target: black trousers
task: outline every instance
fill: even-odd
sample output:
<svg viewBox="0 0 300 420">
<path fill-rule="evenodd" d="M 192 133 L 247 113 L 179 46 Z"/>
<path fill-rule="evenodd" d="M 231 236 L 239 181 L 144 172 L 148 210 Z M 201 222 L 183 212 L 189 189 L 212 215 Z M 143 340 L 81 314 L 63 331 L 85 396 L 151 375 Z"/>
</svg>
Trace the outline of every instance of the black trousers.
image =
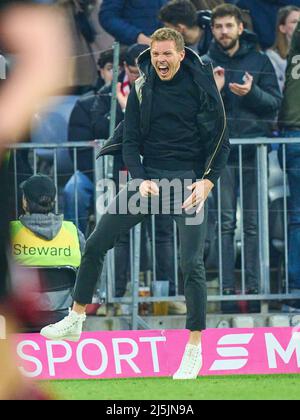
<svg viewBox="0 0 300 420">
<path fill-rule="evenodd" d="M 156 268 L 151 263 L 151 250 L 148 249 L 152 244 L 152 219 L 150 215 L 144 222 L 142 226 L 142 242 L 143 248 L 141 248 L 141 271 L 156 270 L 156 276 L 157 280 L 165 280 L 169 281 L 169 296 L 174 296 L 176 291 L 175 279 L 174 254 L 174 245 L 173 220 L 171 216 L 158 214 L 155 218 L 155 240 L 156 262 Z M 115 274 L 116 278 L 115 291 L 115 297 L 123 297 L 126 291 L 128 279 L 128 274 L 130 271 L 130 237 L 129 234 L 122 236 L 122 237 L 115 247 Z"/>
<path fill-rule="evenodd" d="M 131 191 L 130 183 L 117 196 L 101 219 L 94 232 L 88 239 L 74 290 L 73 297 L 76 302 L 82 304 L 89 304 L 92 299 L 96 283 L 102 271 L 104 259 L 107 252 L 117 244 L 121 236 L 125 234 L 133 227 L 143 221 L 149 208 L 149 199 L 139 198 L 141 211 L 134 213 L 130 211 L 124 214 L 120 211 L 121 203 L 129 203 L 136 196 L 136 192 Z M 176 214 L 175 208 L 183 202 L 178 203 L 178 197 L 171 192 L 168 198 L 165 194 L 163 199 L 170 204 L 170 214 L 176 222 L 179 230 L 181 261 L 181 266 L 184 278 L 184 286 L 187 308 L 187 322 L 186 327 L 191 331 L 203 331 L 206 327 L 206 315 L 207 293 L 206 280 L 204 264 L 204 249 L 206 230 L 207 214 L 206 205 L 201 222 L 195 222 L 195 214 Z M 177 179 L 182 181 L 189 180 L 187 184 L 194 182 L 197 177 L 193 171 L 170 171 L 146 168 L 148 175 L 154 180 L 166 179 L 170 180 Z M 183 187 L 183 200 L 192 193 Z M 161 208 L 167 203 L 160 203 Z M 162 200 L 162 193 L 158 199 Z M 202 217 L 197 217 L 198 221 Z"/>
</svg>

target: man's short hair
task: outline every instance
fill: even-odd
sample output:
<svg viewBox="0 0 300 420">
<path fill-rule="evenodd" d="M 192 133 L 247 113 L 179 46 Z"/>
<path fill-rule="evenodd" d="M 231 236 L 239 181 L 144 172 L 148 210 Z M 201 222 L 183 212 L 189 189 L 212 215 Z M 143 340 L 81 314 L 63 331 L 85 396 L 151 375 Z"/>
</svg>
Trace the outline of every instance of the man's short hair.
<svg viewBox="0 0 300 420">
<path fill-rule="evenodd" d="M 127 50 L 125 54 L 124 60 L 128 66 L 136 66 L 137 64 L 137 60 L 140 54 L 150 47 L 149 46 L 145 44 L 136 44 L 138 43 L 131 45 Z"/>
<path fill-rule="evenodd" d="M 104 68 L 107 63 L 113 63 L 114 54 L 113 49 L 109 49 L 102 52 L 101 53 L 99 57 L 98 64 L 98 66 L 102 69 Z"/>
<path fill-rule="evenodd" d="M 181 24 L 185 24 L 189 29 L 197 25 L 197 11 L 195 7 L 190 0 L 172 0 L 161 8 L 159 14 L 159 18 L 162 22 L 170 24 L 174 26 Z"/>
<path fill-rule="evenodd" d="M 234 17 L 236 20 L 238 24 L 243 23 L 243 17 L 241 9 L 234 5 L 225 3 L 220 5 L 213 9 L 211 19 L 211 25 L 214 26 L 215 20 L 219 18 L 228 17 L 226 16 Z"/>
<path fill-rule="evenodd" d="M 176 46 L 177 51 L 183 51 L 185 46 L 184 38 L 183 37 L 178 31 L 168 28 L 161 28 L 156 31 L 151 37 L 151 48 L 154 42 L 169 41 L 174 41 Z"/>
</svg>

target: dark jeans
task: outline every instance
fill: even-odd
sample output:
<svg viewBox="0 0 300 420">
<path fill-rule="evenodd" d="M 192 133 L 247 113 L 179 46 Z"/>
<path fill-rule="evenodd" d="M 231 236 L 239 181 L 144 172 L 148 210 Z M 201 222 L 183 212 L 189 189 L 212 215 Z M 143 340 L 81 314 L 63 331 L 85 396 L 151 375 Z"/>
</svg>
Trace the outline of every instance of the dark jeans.
<svg viewBox="0 0 300 420">
<path fill-rule="evenodd" d="M 288 268 L 290 289 L 300 289 L 300 144 L 287 144 L 286 149 L 286 162 L 287 174 L 290 191 L 290 195 L 288 198 L 288 250 L 289 255 Z M 300 130 L 298 131 L 287 131 L 282 133 L 282 136 L 287 138 L 300 137 Z M 279 150 L 279 159 L 282 164 L 282 147 Z"/>
<path fill-rule="evenodd" d="M 259 269 L 258 246 L 258 203 L 257 180 L 256 159 L 243 162 L 243 205 L 244 227 L 245 251 L 245 269 L 246 287 L 251 290 L 258 289 Z M 234 238 L 236 227 L 237 217 L 237 203 L 239 183 L 239 165 L 228 165 L 221 176 L 221 198 L 222 242 L 222 256 L 223 278 L 223 289 L 235 289 L 235 261 Z"/>
<path fill-rule="evenodd" d="M 176 198 L 171 194 L 168 200 L 171 201 L 170 213 L 178 225 L 182 268 L 184 279 L 184 285 L 187 308 L 187 329 L 194 331 L 200 331 L 206 329 L 206 312 L 207 292 L 205 271 L 203 258 L 204 254 L 205 235 L 207 216 L 206 207 L 203 223 L 191 224 L 186 222 L 193 217 L 186 214 L 174 214 L 174 210 Z M 121 235 L 125 234 L 133 227 L 144 220 L 145 216 L 144 212 L 121 214 L 119 210 L 116 214 L 111 214 L 110 209 L 117 205 L 117 209 L 124 198 L 128 202 L 137 192 L 128 192 L 128 186 L 121 191 L 102 218 L 95 230 L 87 242 L 85 251 L 79 271 L 73 295 L 75 301 L 82 304 L 87 304 L 91 302 L 97 280 L 102 271 L 104 259 L 107 251 L 115 246 Z M 196 177 L 194 171 L 180 171 L 172 172 L 164 170 L 155 170 L 151 168 L 146 168 L 149 176 L 153 179 L 171 178 L 190 179 L 192 184 Z M 142 207 L 149 207 L 149 200 L 139 196 Z M 185 190 L 185 198 L 191 193 Z"/>
<path fill-rule="evenodd" d="M 156 252 L 156 276 L 157 280 L 165 280 L 169 281 L 169 295 L 174 296 L 176 292 L 175 277 L 174 243 L 173 226 L 173 218 L 168 215 L 157 215 L 155 218 L 155 238 L 156 242 L 155 246 Z"/>
</svg>

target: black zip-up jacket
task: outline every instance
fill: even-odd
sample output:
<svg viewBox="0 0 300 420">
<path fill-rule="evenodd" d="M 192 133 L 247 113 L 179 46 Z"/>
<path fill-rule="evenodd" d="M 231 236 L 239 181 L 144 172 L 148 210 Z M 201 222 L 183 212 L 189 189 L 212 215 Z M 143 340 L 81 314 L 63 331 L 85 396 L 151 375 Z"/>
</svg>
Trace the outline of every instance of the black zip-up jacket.
<svg viewBox="0 0 300 420">
<path fill-rule="evenodd" d="M 222 92 L 223 99 L 227 116 L 229 133 L 230 138 L 252 138 L 270 135 L 272 126 L 276 118 L 282 99 L 275 71 L 271 62 L 267 55 L 256 50 L 257 38 L 255 34 L 245 31 L 240 40 L 240 47 L 236 54 L 232 57 L 228 56 L 226 52 L 213 40 L 207 56 L 202 58 L 205 60 L 210 59 L 214 66 L 222 66 L 225 70 L 225 86 Z M 246 96 L 240 97 L 231 92 L 229 88 L 229 83 L 236 83 L 243 84 L 243 78 L 246 71 L 254 77 L 252 89 Z M 253 156 L 255 152 L 255 148 L 244 145 L 243 154 L 245 158 Z M 237 147 L 232 147 L 232 151 L 230 156 L 230 160 L 237 160 Z"/>
<path fill-rule="evenodd" d="M 191 74 L 195 83 L 195 87 L 199 92 L 199 113 L 197 116 L 197 121 L 199 129 L 199 140 L 204 146 L 205 170 L 202 177 L 209 179 L 215 184 L 227 162 L 230 150 L 229 138 L 227 132 L 226 117 L 223 103 L 215 82 L 211 64 L 205 65 L 201 60 L 198 55 L 186 47 L 186 56 L 184 60 L 184 64 Z M 149 128 L 151 121 L 151 115 L 153 88 L 153 84 L 155 79 L 155 71 L 151 63 L 150 52 L 150 48 L 140 55 L 138 62 L 142 76 L 135 83 L 135 89 L 132 88 L 125 115 L 125 121 L 123 145 L 123 159 L 133 178 L 147 179 L 148 177 L 140 159 L 140 154 L 143 154 L 143 140 L 149 132 Z"/>
<path fill-rule="evenodd" d="M 92 128 L 95 133 L 101 133 L 101 139 L 106 139 L 109 137 L 110 119 L 111 104 L 112 94 L 112 86 L 108 85 L 101 88 L 96 96 L 95 100 L 91 109 L 91 114 Z M 124 114 L 117 100 L 116 119 L 116 123 L 119 124 L 124 118 Z M 117 80 L 122 83 L 126 72 L 122 72 Z"/>
<path fill-rule="evenodd" d="M 92 141 L 97 139 L 108 138 L 106 137 L 102 137 L 102 131 L 94 132 L 91 117 L 91 109 L 97 96 L 93 94 L 81 97 L 76 103 L 70 117 L 68 128 L 68 142 L 75 142 Z M 93 183 L 94 177 L 93 152 L 90 148 L 77 148 L 77 166 L 78 170 L 85 174 Z M 70 147 L 69 152 L 72 162 L 74 158 L 73 149 Z"/>
</svg>

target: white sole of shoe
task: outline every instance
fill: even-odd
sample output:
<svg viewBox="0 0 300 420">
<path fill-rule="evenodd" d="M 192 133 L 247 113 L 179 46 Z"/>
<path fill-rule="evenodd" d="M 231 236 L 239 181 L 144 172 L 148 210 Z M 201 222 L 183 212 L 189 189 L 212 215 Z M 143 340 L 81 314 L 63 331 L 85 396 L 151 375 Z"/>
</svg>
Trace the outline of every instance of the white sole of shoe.
<svg viewBox="0 0 300 420">
<path fill-rule="evenodd" d="M 48 340 L 53 341 L 65 341 L 76 342 L 80 341 L 80 336 L 66 336 L 57 338 L 49 336 L 45 334 L 40 333 L 40 335 Z"/>
<path fill-rule="evenodd" d="M 179 378 L 173 377 L 173 380 L 195 380 L 199 377 L 197 376 L 195 377 L 183 378 Z"/>
</svg>

